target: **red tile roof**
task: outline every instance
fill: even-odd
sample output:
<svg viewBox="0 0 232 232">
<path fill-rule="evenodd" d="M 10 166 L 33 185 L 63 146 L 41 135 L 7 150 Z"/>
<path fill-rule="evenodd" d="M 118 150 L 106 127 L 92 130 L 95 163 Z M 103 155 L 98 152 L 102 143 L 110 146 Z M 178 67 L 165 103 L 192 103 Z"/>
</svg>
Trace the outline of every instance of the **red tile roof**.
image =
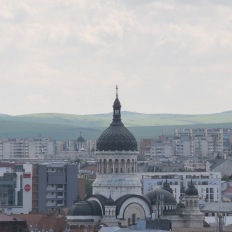
<svg viewBox="0 0 232 232">
<path fill-rule="evenodd" d="M 20 214 L 18 215 L 14 215 L 15 218 L 18 218 L 26 221 L 29 226 L 31 225 L 33 227 L 37 226 L 38 230 L 40 231 L 44 228 L 47 232 L 51 227 L 53 230 L 54 231 L 64 231 L 64 230 L 66 227 L 66 219 L 64 215 L 52 215 L 34 214 Z"/>
</svg>

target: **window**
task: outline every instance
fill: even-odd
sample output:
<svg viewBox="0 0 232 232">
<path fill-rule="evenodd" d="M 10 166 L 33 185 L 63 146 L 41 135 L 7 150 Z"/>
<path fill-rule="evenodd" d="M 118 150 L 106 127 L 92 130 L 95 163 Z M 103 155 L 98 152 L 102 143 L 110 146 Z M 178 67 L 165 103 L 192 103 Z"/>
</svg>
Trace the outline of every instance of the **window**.
<svg viewBox="0 0 232 232">
<path fill-rule="evenodd" d="M 119 110 L 115 110 L 115 115 L 119 115 Z"/>
</svg>

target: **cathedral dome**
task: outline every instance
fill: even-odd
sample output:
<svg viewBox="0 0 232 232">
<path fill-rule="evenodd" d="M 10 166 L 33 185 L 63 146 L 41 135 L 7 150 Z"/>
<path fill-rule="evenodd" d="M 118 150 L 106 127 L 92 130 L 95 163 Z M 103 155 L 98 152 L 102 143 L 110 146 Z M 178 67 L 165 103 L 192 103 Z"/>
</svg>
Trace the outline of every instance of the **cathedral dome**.
<svg viewBox="0 0 232 232">
<path fill-rule="evenodd" d="M 135 138 L 131 132 L 127 129 L 121 121 L 121 106 L 120 102 L 118 98 L 118 94 L 116 91 L 116 98 L 114 102 L 113 109 L 113 120 L 109 127 L 101 134 L 97 142 L 97 150 L 100 151 L 133 151 L 137 150 L 137 143 Z"/>
<path fill-rule="evenodd" d="M 106 205 L 107 206 L 115 206 L 115 202 L 111 197 L 111 195 L 108 200 L 107 198 Z"/>
<path fill-rule="evenodd" d="M 173 193 L 172 187 L 171 189 L 169 182 L 168 184 L 167 180 L 166 178 L 166 182 L 163 183 L 163 188 L 162 189 L 167 191 L 171 193 L 172 195 Z"/>
<path fill-rule="evenodd" d="M 150 200 L 152 204 L 152 205 L 156 204 L 157 198 L 158 200 L 160 196 L 162 196 L 164 204 L 165 205 L 176 205 L 177 203 L 173 195 L 169 192 L 165 190 L 161 189 L 155 189 L 157 190 L 153 190 L 147 193 L 146 195 Z"/>
<path fill-rule="evenodd" d="M 92 216 L 90 215 L 98 216 L 102 215 L 100 205 L 95 201 L 79 201 L 73 205 L 68 211 L 67 215 L 70 216 Z"/>
<path fill-rule="evenodd" d="M 190 196 L 198 196 L 198 191 L 192 181 L 191 181 L 190 185 L 188 187 L 185 192 L 185 195 Z"/>
<path fill-rule="evenodd" d="M 77 142 L 82 143 L 86 142 L 85 141 L 85 140 L 82 136 L 80 132 L 80 135 L 77 140 Z"/>
</svg>

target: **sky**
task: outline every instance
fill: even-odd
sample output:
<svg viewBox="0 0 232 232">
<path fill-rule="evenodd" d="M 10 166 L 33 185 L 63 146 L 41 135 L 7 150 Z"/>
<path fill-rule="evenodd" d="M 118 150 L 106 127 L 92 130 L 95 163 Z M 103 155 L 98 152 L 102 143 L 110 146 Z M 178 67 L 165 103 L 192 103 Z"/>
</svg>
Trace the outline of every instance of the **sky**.
<svg viewBox="0 0 232 232">
<path fill-rule="evenodd" d="M 88 114 L 107 113 L 112 111 L 112 105 L 115 98 L 115 85 L 119 86 L 119 97 L 124 111 L 133 111 L 143 113 L 155 113 L 205 114 L 232 110 L 232 0 L 226 0 L 119 0 L 17 0 L 0 1 L 0 96 L 1 102 L 0 113 L 14 115 L 38 113 L 49 113 Z"/>
</svg>

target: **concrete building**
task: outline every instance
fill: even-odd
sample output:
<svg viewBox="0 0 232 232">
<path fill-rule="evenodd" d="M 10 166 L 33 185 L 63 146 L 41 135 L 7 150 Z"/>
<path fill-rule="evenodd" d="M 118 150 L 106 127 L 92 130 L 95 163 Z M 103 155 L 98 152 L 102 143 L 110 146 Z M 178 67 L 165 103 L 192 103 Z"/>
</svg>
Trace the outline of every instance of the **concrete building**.
<svg viewBox="0 0 232 232">
<path fill-rule="evenodd" d="M 39 212 L 43 212 L 52 211 L 62 207 L 70 207 L 73 203 L 76 198 L 77 194 L 77 178 L 78 168 L 77 164 L 71 163 L 69 164 L 55 162 L 51 163 L 47 163 L 37 164 L 34 171 L 37 172 L 37 178 L 34 179 L 34 185 L 36 190 L 38 190 L 38 196 L 36 196 L 36 191 L 34 200 L 38 199 L 37 203 L 33 204 L 33 210 Z"/>
<path fill-rule="evenodd" d="M 24 213 L 28 213 L 32 211 L 32 164 L 25 164 L 5 163 L 1 163 L 0 166 L 0 207 L 3 212 L 7 214 L 16 213 L 14 214 Z"/>
<path fill-rule="evenodd" d="M 163 136 L 151 141 L 151 146 L 150 153 L 151 157 L 170 157 L 172 156 L 174 152 L 173 151 L 173 139 L 169 137 L 163 137 Z"/>
<path fill-rule="evenodd" d="M 53 141 L 49 138 L 16 138 L 12 139 L 5 139 L 0 141 L 0 158 L 3 159 L 27 159 L 25 158 L 34 159 L 50 159 L 54 157 L 55 151 L 55 141 Z"/>
<path fill-rule="evenodd" d="M 167 180 L 173 190 L 173 194 L 178 203 L 184 197 L 184 193 L 186 189 L 187 189 L 192 179 L 192 181 L 198 191 L 200 200 L 207 202 L 221 202 L 221 172 L 156 172 L 154 173 L 138 173 L 142 181 L 143 187 L 143 194 L 145 194 L 151 190 L 154 189 L 162 188 L 163 183 Z"/>
<path fill-rule="evenodd" d="M 175 129 L 174 134 L 170 136 L 161 136 L 156 139 L 152 139 L 150 142 L 151 146 L 146 146 L 144 140 L 141 140 L 142 147 L 141 152 L 147 156 L 154 157 L 162 157 L 183 156 L 188 157 L 193 156 L 198 158 L 211 157 L 215 157 L 219 154 L 223 154 L 224 148 L 224 143 L 223 139 L 224 139 L 223 129 L 211 129 L 199 128 L 197 129 L 180 129 L 182 130 Z M 227 146 L 229 146 L 229 139 L 227 139 Z M 226 137 L 229 138 L 229 136 Z"/>
</svg>

